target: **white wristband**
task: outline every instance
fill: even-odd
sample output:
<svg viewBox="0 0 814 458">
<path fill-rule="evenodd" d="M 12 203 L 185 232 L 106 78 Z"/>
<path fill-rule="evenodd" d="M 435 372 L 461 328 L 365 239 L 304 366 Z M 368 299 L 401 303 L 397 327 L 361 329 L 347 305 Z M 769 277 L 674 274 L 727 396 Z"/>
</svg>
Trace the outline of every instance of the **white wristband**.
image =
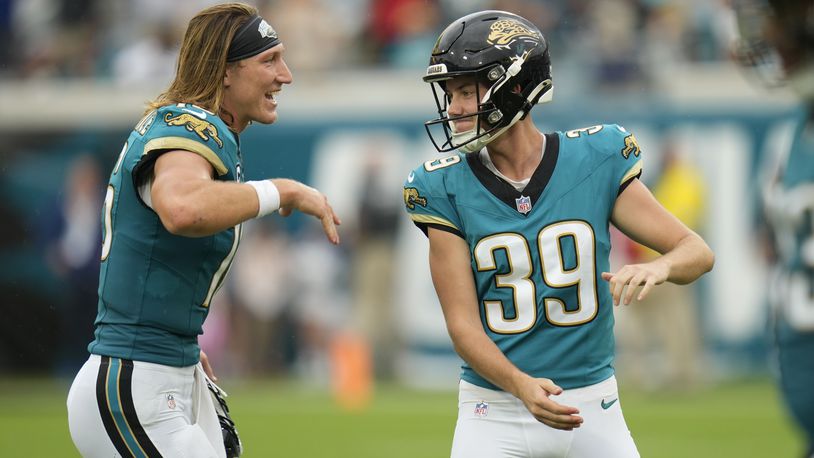
<svg viewBox="0 0 814 458">
<path fill-rule="evenodd" d="M 269 214 L 279 209 L 280 205 L 280 195 L 278 190 L 274 183 L 270 180 L 262 180 L 258 181 L 248 181 L 244 183 L 250 185 L 255 189 L 259 203 L 259 210 L 256 217 L 261 217 Z"/>
</svg>

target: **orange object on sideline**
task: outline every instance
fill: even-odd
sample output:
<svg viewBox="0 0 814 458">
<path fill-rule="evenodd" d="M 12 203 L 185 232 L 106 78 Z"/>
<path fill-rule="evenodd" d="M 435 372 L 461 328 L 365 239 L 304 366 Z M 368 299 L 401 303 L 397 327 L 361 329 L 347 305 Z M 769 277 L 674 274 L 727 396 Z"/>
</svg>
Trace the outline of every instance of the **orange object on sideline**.
<svg viewBox="0 0 814 458">
<path fill-rule="evenodd" d="M 334 397 L 338 405 L 347 410 L 354 411 L 360 411 L 367 408 L 371 399 L 373 386 L 372 363 L 371 351 L 368 344 L 362 337 L 350 332 L 346 332 L 338 335 L 332 340 L 330 349 L 331 361 L 332 385 Z"/>
</svg>

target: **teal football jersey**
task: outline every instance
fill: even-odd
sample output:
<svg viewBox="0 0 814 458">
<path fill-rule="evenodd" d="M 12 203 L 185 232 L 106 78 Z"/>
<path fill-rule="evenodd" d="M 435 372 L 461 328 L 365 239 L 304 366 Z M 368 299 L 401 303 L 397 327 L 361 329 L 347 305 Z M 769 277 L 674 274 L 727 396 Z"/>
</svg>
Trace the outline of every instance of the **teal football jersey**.
<svg viewBox="0 0 814 458">
<path fill-rule="evenodd" d="M 770 294 L 771 299 L 781 313 L 778 337 L 782 340 L 800 338 L 810 338 L 814 333 L 814 122 L 803 123 L 799 127 L 786 162 L 773 178 L 766 190 L 764 201 L 774 237 L 777 255 L 776 272 Z"/>
<path fill-rule="evenodd" d="M 111 173 L 103 210 L 102 224 L 104 233 L 99 288 L 98 314 L 95 323 L 95 338 L 89 346 L 90 353 L 173 366 L 188 366 L 198 363 L 200 350 L 197 342 L 213 296 L 223 281 L 239 243 L 240 225 L 211 236 L 193 238 L 174 235 L 166 230 L 156 213 L 141 200 L 138 189 L 150 176 L 155 159 L 165 151 L 184 150 L 199 154 L 213 166 L 217 180 L 242 181 L 241 159 L 237 137 L 218 116 L 192 105 L 179 104 L 160 108 L 146 115 L 132 131 Z"/>
<path fill-rule="evenodd" d="M 482 323 L 486 332 L 506 356 L 521 370 L 535 377 L 548 377 L 564 388 L 576 388 L 600 382 L 613 374 L 614 341 L 612 300 L 607 283 L 600 278 L 601 272 L 608 271 L 610 248 L 609 222 L 616 197 L 628 183 L 641 174 L 641 156 L 635 137 L 617 125 L 602 125 L 573 131 L 547 134 L 543 159 L 524 190 L 520 192 L 487 169 L 476 154 L 459 154 L 428 162 L 411 173 L 404 186 L 404 202 L 412 221 L 426 233 L 428 226 L 451 232 L 465 239 L 471 251 L 471 267 L 475 281 Z M 462 375 L 464 380 L 483 387 L 498 389 L 465 364 Z"/>
<path fill-rule="evenodd" d="M 769 295 L 777 318 L 774 322 L 775 336 L 777 347 L 776 355 L 780 377 L 780 385 L 788 409 L 806 435 L 809 447 L 814 447 L 814 396 L 811 389 L 814 384 L 814 291 L 814 118 L 808 112 L 808 119 L 800 125 L 786 161 L 773 178 L 766 190 L 764 202 L 774 238 L 777 256 L 769 291 Z"/>
</svg>

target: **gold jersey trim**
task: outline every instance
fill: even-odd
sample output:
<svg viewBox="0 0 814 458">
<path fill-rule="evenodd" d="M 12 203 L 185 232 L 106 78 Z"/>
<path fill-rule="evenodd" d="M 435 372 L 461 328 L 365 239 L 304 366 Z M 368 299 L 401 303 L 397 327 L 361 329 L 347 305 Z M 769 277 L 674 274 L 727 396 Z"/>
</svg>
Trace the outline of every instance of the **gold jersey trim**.
<svg viewBox="0 0 814 458">
<path fill-rule="evenodd" d="M 620 186 L 632 178 L 638 175 L 642 172 L 643 165 L 641 159 L 632 166 L 624 176 L 620 182 Z"/>
<path fill-rule="evenodd" d="M 228 170 L 220 158 L 208 147 L 200 142 L 183 137 L 162 137 L 150 140 L 145 146 L 143 154 L 147 154 L 152 151 L 159 150 L 186 150 L 198 154 L 208 161 L 215 169 L 219 176 L 225 175 Z"/>
<path fill-rule="evenodd" d="M 439 217 L 427 215 L 419 214 L 410 214 L 410 218 L 416 223 L 431 224 L 436 224 L 446 226 L 454 229 L 459 232 L 461 232 L 459 228 L 449 221 L 445 219 Z"/>
</svg>

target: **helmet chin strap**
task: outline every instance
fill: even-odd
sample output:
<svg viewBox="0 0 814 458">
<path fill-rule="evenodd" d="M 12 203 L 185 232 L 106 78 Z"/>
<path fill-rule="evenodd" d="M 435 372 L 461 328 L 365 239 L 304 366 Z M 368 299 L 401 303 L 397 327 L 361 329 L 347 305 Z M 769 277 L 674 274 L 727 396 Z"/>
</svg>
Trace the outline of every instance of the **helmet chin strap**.
<svg viewBox="0 0 814 458">
<path fill-rule="evenodd" d="M 479 138 L 472 140 L 476 134 L 477 126 L 469 130 L 458 133 L 453 132 L 452 137 L 453 144 L 464 144 L 458 148 L 465 153 L 471 153 L 478 152 L 484 147 L 512 126 L 528 112 L 520 109 L 508 124 L 497 131 L 484 134 Z M 538 103 L 546 103 L 551 101 L 553 97 L 552 84 L 551 78 L 539 83 L 531 92 L 526 100 L 531 101 L 543 90 L 548 88 L 547 92 L 541 97 Z M 491 88 L 484 97 L 481 103 L 485 103 L 492 94 Z"/>
<path fill-rule="evenodd" d="M 476 126 L 471 129 L 463 132 L 452 132 L 451 146 L 463 144 L 466 144 L 458 149 L 468 153 L 473 151 L 467 151 L 466 148 L 471 143 L 466 143 L 471 140 L 476 136 Z M 473 141 L 472 143 L 477 143 Z"/>
</svg>

